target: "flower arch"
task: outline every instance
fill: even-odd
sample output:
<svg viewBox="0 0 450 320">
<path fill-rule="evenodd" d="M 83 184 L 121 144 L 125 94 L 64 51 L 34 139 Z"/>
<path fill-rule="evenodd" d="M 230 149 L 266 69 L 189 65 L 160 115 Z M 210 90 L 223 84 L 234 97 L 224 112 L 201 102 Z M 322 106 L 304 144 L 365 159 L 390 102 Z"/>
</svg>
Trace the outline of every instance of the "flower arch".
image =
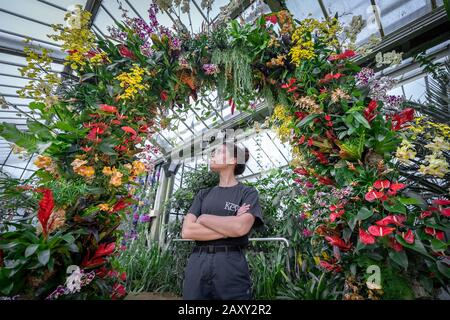
<svg viewBox="0 0 450 320">
<path fill-rule="evenodd" d="M 401 109 L 402 100 L 387 93 L 393 85 L 392 79 L 375 77 L 372 69 L 358 67 L 353 58 L 358 54 L 352 42 L 355 37 L 342 27 L 336 19 L 295 21 L 287 10 L 263 16 L 251 24 L 240 25 L 237 21 L 194 36 L 179 30 L 171 31 L 159 25 L 155 17 L 158 7 L 151 5 L 149 22 L 124 16 L 124 21 L 110 30 L 111 38 L 97 38 L 89 29 L 89 13 L 78 10 L 66 16 L 68 26 L 56 25 L 53 40 L 62 41 L 67 54 L 66 63 L 77 73 L 76 77 L 68 76 L 63 80 L 48 75 L 51 60 L 47 51 L 27 51 L 29 65 L 21 70 L 24 76 L 42 79 L 29 83 L 21 93 L 34 99 L 30 106 L 44 121 L 29 120 L 29 132 L 24 133 L 8 123 L 1 125 L 0 135 L 30 152 L 40 154 L 36 161 L 38 186 L 19 185 L 20 196 L 37 202 L 37 228 L 28 222 L 15 224 L 15 230 L 0 235 L 0 289 L 4 295 L 21 294 L 34 298 L 54 297 L 77 292 L 86 283 L 94 283 L 83 297 L 99 296 L 117 298 L 124 294 L 123 282 L 126 278 L 112 259 L 118 227 L 129 206 L 136 202 L 129 188 L 138 176 L 151 169 L 153 146 L 143 144 L 145 140 L 187 112 L 192 100 L 199 102 L 212 90 L 234 110 L 249 111 L 254 101 L 263 100 L 273 112 L 271 122 L 282 140 L 292 145 L 294 160 L 292 164 L 297 184 L 302 186 L 303 218 L 307 218 L 311 244 L 307 251 L 318 267 L 327 272 L 345 274 L 347 284 L 359 282 L 359 290 L 345 298 L 381 296 L 382 284 L 367 281 L 366 267 L 377 264 L 384 270 L 401 270 L 407 280 L 420 278 L 419 273 L 432 275 L 432 283 L 448 283 L 449 269 L 440 257 L 445 256 L 450 200 L 438 198 L 429 206 L 421 199 L 404 194 L 408 184 L 398 174 L 393 156 L 415 116 L 412 108 Z M 319 192 L 332 192 L 346 196 L 336 196 L 320 210 L 313 212 L 311 204 Z M 81 266 L 70 275 L 77 285 L 62 286 L 69 265 Z M 397 111 L 386 114 L 388 107 Z M 205 107 L 204 114 L 212 111 Z"/>
</svg>

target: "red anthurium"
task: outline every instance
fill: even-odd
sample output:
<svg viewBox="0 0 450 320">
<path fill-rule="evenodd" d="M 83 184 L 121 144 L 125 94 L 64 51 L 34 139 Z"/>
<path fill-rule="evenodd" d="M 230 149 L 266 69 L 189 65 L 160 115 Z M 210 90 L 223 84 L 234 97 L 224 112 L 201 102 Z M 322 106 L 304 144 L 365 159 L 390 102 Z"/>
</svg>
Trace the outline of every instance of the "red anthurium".
<svg viewBox="0 0 450 320">
<path fill-rule="evenodd" d="M 345 210 L 340 210 L 335 212 L 334 212 L 330 214 L 330 221 L 333 222 L 338 218 L 342 216 L 345 212 Z"/>
<path fill-rule="evenodd" d="M 54 205 L 53 194 L 52 190 L 47 188 L 42 188 L 44 189 L 36 189 L 36 191 L 43 194 L 43 196 L 39 203 L 39 208 L 37 216 L 40 223 L 41 224 L 44 237 L 47 237 L 48 231 L 48 222 L 54 208 Z"/>
<path fill-rule="evenodd" d="M 362 243 L 366 245 L 374 244 L 376 239 L 375 238 L 374 236 L 364 230 L 365 229 L 360 228 L 359 231 L 359 238 Z"/>
<path fill-rule="evenodd" d="M 440 212 L 443 216 L 448 217 L 450 217 L 450 208 L 444 208 L 446 209 L 442 209 Z"/>
<path fill-rule="evenodd" d="M 379 189 L 385 189 L 390 187 L 390 181 L 388 180 L 378 180 L 373 184 L 374 188 Z"/>
<path fill-rule="evenodd" d="M 133 52 L 128 49 L 125 45 L 119 45 L 119 52 L 122 57 L 124 57 L 129 58 L 133 60 L 136 59 L 136 58 Z"/>
<path fill-rule="evenodd" d="M 365 199 L 370 202 L 372 202 L 376 200 L 377 199 L 383 199 L 384 195 L 384 193 L 379 191 L 373 190 L 371 190 L 365 194 Z"/>
<path fill-rule="evenodd" d="M 121 121 L 116 119 L 111 120 L 111 123 L 115 125 L 120 125 L 121 123 Z"/>
<path fill-rule="evenodd" d="M 433 204 L 435 205 L 442 206 L 446 206 L 450 205 L 450 200 L 444 199 L 435 199 L 437 200 L 433 200 Z"/>
<path fill-rule="evenodd" d="M 308 140 L 307 145 L 309 146 L 313 146 L 314 141 L 312 137 L 311 136 Z"/>
<path fill-rule="evenodd" d="M 403 226 L 403 223 L 406 219 L 406 217 L 402 215 L 389 215 L 382 219 L 375 222 L 378 226 L 388 226 L 389 224 L 393 224 L 399 226 Z"/>
<path fill-rule="evenodd" d="M 407 233 L 402 235 L 403 239 L 409 244 L 413 244 L 415 239 L 414 240 L 414 236 L 413 232 L 410 229 L 406 232 Z"/>
<path fill-rule="evenodd" d="M 406 184 L 400 183 L 392 183 L 388 191 L 388 194 L 391 195 L 396 195 L 398 191 L 399 191 L 405 188 L 406 186 Z"/>
<path fill-rule="evenodd" d="M 444 232 L 430 227 L 427 227 L 423 230 L 428 234 L 434 236 L 438 239 L 442 241 L 444 240 Z"/>
<path fill-rule="evenodd" d="M 396 251 L 399 252 L 403 250 L 403 246 L 399 243 L 394 238 L 390 238 L 389 241 L 389 246 Z"/>
<path fill-rule="evenodd" d="M 423 211 L 420 215 L 421 220 L 422 219 L 425 219 L 427 217 L 432 216 L 432 212 L 428 210 L 427 211 Z"/>
<path fill-rule="evenodd" d="M 346 75 L 339 73 L 332 74 L 334 73 L 330 73 L 323 76 L 325 77 L 321 79 L 317 82 L 320 84 L 324 84 L 329 82 L 333 80 L 336 80 Z"/>
<path fill-rule="evenodd" d="M 372 235 L 378 237 L 382 237 L 392 233 L 395 229 L 395 228 L 383 226 L 373 226 L 375 225 L 368 227 L 368 232 Z"/>
<path fill-rule="evenodd" d="M 111 113 L 115 113 L 117 112 L 117 108 L 116 107 L 104 104 L 100 104 L 100 110 L 106 112 Z"/>
<path fill-rule="evenodd" d="M 123 272 L 120 276 L 120 278 L 122 281 L 126 281 L 127 274 L 125 273 L 127 272 Z"/>
<path fill-rule="evenodd" d="M 277 16 L 275 15 L 267 15 L 269 16 L 265 16 L 265 21 L 267 21 L 273 24 L 276 24 L 277 22 Z"/>
</svg>

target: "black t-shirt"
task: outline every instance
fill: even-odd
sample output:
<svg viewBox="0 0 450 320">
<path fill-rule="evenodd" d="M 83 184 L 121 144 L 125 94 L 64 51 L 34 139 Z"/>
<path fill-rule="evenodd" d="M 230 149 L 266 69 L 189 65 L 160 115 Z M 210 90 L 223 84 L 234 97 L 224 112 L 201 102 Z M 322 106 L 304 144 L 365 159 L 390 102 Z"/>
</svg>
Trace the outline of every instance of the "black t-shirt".
<svg viewBox="0 0 450 320">
<path fill-rule="evenodd" d="M 262 211 L 259 202 L 259 198 L 257 190 L 253 187 L 246 186 L 239 182 L 236 186 L 226 187 L 216 186 L 214 187 L 200 190 L 196 196 L 188 212 L 198 216 L 202 214 L 209 214 L 221 216 L 235 216 L 240 206 L 245 203 L 250 205 L 248 212 L 255 216 L 255 221 L 252 228 L 257 229 L 261 228 L 264 224 L 262 216 Z M 233 245 L 246 246 L 248 243 L 248 234 L 244 236 L 205 241 L 196 241 L 197 245 Z"/>
</svg>

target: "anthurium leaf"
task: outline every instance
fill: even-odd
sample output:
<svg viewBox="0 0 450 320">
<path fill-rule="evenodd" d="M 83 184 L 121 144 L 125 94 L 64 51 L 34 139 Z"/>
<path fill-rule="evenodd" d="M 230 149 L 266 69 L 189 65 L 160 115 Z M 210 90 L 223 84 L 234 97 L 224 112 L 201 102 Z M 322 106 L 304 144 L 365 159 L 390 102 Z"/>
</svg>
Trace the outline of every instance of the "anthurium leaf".
<svg viewBox="0 0 450 320">
<path fill-rule="evenodd" d="M 431 246 L 434 251 L 445 251 L 447 249 L 448 245 L 444 242 L 437 239 L 431 239 Z"/>
<path fill-rule="evenodd" d="M 41 264 L 45 266 L 49 261 L 50 257 L 50 250 L 48 249 L 41 251 L 38 254 L 38 260 Z"/>
<path fill-rule="evenodd" d="M 399 213 L 406 214 L 406 207 L 399 201 L 395 201 L 395 202 L 391 204 L 386 201 L 383 202 L 383 207 L 388 211 L 392 213 Z"/>
<path fill-rule="evenodd" d="M 356 219 L 359 220 L 364 220 L 372 216 L 373 215 L 373 211 L 368 209 L 367 207 L 361 207 L 356 216 Z"/>
<path fill-rule="evenodd" d="M 30 245 L 26 248 L 25 253 L 25 257 L 28 257 L 34 254 L 38 248 L 39 246 L 39 244 L 34 244 Z"/>
<path fill-rule="evenodd" d="M 416 233 L 415 236 L 415 242 L 412 244 L 407 243 L 398 233 L 395 237 L 398 242 L 403 246 L 410 249 L 422 254 L 423 255 L 433 260 L 435 260 L 436 259 L 429 255 L 420 239 L 418 237 Z"/>
<path fill-rule="evenodd" d="M 450 279 L 450 266 L 447 264 L 443 262 L 439 261 L 438 260 L 436 264 L 438 269 L 438 270 L 445 276 Z"/>
<path fill-rule="evenodd" d="M 388 255 L 392 260 L 405 269 L 407 269 L 408 265 L 408 258 L 406 253 L 405 250 L 402 250 L 398 252 L 393 250 L 391 250 Z"/>
</svg>

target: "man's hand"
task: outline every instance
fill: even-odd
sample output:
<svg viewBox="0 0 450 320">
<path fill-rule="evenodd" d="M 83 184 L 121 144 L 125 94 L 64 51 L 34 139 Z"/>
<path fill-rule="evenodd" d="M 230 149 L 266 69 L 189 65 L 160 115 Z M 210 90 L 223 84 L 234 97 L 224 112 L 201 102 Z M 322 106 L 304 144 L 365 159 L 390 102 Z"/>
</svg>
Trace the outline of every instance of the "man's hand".
<svg viewBox="0 0 450 320">
<path fill-rule="evenodd" d="M 238 209 L 238 210 L 236 215 L 238 216 L 247 212 L 250 207 L 250 205 L 245 203 Z"/>
</svg>

